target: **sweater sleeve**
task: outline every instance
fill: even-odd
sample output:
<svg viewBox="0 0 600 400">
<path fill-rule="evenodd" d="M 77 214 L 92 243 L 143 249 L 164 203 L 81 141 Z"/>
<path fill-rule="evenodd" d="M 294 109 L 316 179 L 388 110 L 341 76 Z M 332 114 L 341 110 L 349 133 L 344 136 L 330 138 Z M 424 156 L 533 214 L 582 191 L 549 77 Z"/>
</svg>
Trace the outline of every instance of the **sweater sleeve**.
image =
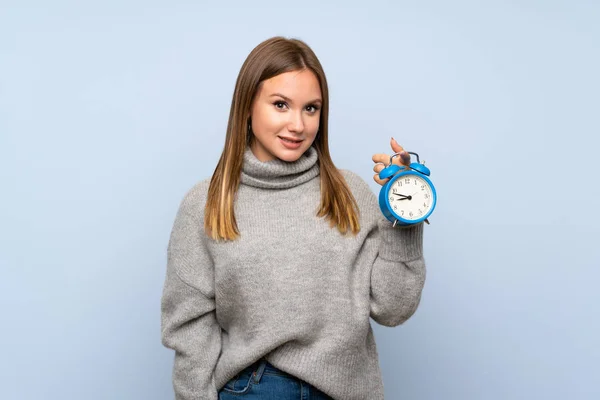
<svg viewBox="0 0 600 400">
<path fill-rule="evenodd" d="M 392 327 L 403 323 L 414 314 L 419 304 L 425 280 L 425 261 L 422 253 L 423 223 L 408 227 L 392 228 L 391 223 L 386 219 L 377 221 L 376 233 L 369 240 L 376 241 L 373 245 L 378 247 L 379 251 L 371 269 L 371 282 L 370 315 L 379 324 Z"/>
<path fill-rule="evenodd" d="M 161 336 L 163 346 L 175 350 L 172 380 L 176 400 L 218 400 L 218 393 L 214 383 L 213 374 L 221 349 L 221 329 L 216 320 L 214 290 L 214 273 L 213 266 L 203 240 L 203 210 L 199 207 L 197 195 L 191 190 L 181 204 L 176 217 L 169 241 L 167 255 L 167 268 L 161 303 Z"/>
<path fill-rule="evenodd" d="M 386 219 L 379 208 L 377 197 L 364 180 L 354 173 L 346 172 L 348 180 L 353 188 L 353 193 L 358 203 L 360 212 L 361 230 L 365 229 L 364 236 L 364 242 L 361 248 L 367 262 L 371 263 L 370 284 L 370 317 L 380 325 L 392 327 L 403 323 L 414 314 L 419 304 L 425 280 L 426 270 L 425 261 L 423 255 L 423 234 L 424 226 L 422 222 L 415 225 L 393 227 L 391 222 Z"/>
</svg>

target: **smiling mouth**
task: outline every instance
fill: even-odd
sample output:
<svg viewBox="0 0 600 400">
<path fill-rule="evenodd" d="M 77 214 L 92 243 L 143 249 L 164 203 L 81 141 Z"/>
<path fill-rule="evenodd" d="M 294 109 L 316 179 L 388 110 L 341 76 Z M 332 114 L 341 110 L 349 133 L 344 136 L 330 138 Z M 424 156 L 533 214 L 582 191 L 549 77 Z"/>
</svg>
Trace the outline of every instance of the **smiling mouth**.
<svg viewBox="0 0 600 400">
<path fill-rule="evenodd" d="M 289 143 L 299 143 L 303 141 L 301 140 L 294 140 L 282 137 L 279 138 Z"/>
</svg>

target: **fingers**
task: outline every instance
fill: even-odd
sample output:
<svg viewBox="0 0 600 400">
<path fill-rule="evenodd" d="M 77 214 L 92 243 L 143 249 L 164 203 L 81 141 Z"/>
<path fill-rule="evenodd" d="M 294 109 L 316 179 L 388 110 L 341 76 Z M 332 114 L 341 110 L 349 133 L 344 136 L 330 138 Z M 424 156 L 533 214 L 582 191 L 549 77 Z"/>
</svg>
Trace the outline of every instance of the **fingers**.
<svg viewBox="0 0 600 400">
<path fill-rule="evenodd" d="M 390 161 L 390 155 L 382 153 L 377 153 L 379 154 L 374 154 L 372 157 L 373 162 L 378 163 L 380 162 L 386 164 L 384 165 L 388 165 Z"/>
<path fill-rule="evenodd" d="M 373 178 L 378 184 L 383 186 L 389 179 L 390 178 L 383 180 L 379 179 L 379 174 L 375 174 L 373 177 Z"/>
<path fill-rule="evenodd" d="M 396 156 L 393 160 L 393 164 L 400 165 L 410 165 L 410 155 L 406 152 L 402 153 L 402 150 L 400 156 Z M 378 163 L 382 163 L 389 166 L 391 155 L 380 153 L 372 155 L 373 162 Z"/>
<path fill-rule="evenodd" d="M 374 181 L 383 186 L 390 178 L 383 180 L 379 179 L 379 174 L 390 162 L 390 155 L 383 153 L 377 153 L 372 156 L 372 159 L 375 164 L 372 170 L 377 173 L 373 177 Z M 410 154 L 404 150 L 404 148 L 393 138 L 391 138 L 390 144 L 393 151 L 393 154 L 400 153 L 399 156 L 393 157 L 392 163 L 401 166 L 410 166 Z"/>
<path fill-rule="evenodd" d="M 381 171 L 387 166 L 382 163 L 376 163 L 373 168 L 373 171 L 377 173 L 381 172 Z"/>
<path fill-rule="evenodd" d="M 379 174 L 386 166 L 388 162 L 389 164 L 389 156 L 388 156 L 384 154 L 377 154 L 373 156 L 373 161 L 377 163 L 373 166 L 373 171 L 377 173 L 373 176 L 373 178 L 378 184 L 383 185 L 388 179 L 383 180 L 379 179 Z M 382 159 L 387 159 L 387 162 L 379 161 L 376 161 Z"/>
</svg>

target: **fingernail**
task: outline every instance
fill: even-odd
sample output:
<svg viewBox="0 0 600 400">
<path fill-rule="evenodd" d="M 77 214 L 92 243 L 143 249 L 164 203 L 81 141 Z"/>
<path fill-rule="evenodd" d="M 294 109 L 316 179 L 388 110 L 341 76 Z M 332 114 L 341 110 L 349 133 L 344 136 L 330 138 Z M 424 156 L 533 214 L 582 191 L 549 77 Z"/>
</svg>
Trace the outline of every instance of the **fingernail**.
<svg viewBox="0 0 600 400">
<path fill-rule="evenodd" d="M 392 136 L 391 139 L 392 141 L 396 141 L 395 140 Z"/>
</svg>

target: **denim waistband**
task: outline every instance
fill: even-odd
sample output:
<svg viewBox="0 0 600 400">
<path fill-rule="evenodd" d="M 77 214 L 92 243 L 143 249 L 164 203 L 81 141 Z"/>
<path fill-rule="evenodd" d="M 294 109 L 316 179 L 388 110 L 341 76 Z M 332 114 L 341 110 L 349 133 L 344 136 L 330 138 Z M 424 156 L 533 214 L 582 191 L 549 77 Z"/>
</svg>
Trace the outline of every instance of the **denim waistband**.
<svg viewBox="0 0 600 400">
<path fill-rule="evenodd" d="M 264 358 L 261 358 L 243 371 L 248 372 L 256 372 L 263 366 L 261 373 L 264 372 L 271 372 L 276 373 L 281 375 L 293 377 L 293 376 L 286 372 L 279 369 L 270 363 Z"/>
</svg>

